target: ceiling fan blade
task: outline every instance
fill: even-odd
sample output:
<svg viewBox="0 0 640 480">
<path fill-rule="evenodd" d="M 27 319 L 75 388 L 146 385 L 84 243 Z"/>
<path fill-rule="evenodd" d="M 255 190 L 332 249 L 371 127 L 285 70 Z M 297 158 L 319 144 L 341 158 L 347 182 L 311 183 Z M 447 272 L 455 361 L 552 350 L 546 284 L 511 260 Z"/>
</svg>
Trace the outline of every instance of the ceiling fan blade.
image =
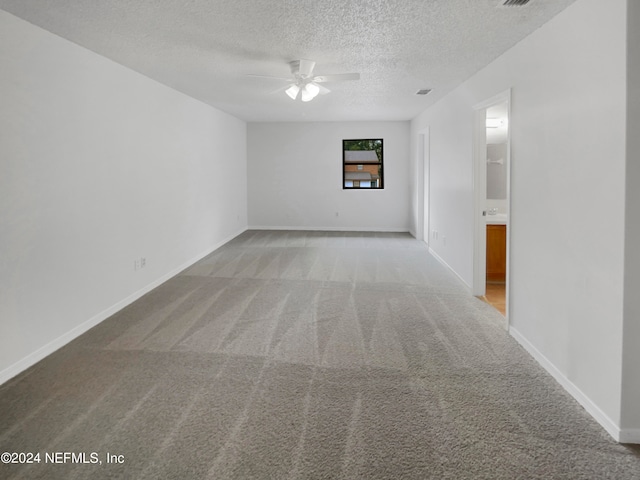
<svg viewBox="0 0 640 480">
<path fill-rule="evenodd" d="M 281 80 L 290 82 L 293 79 L 286 77 L 282 77 L 265 75 L 249 74 L 245 74 L 245 76 L 260 78 L 265 78 L 275 80 Z"/>
<path fill-rule="evenodd" d="M 298 64 L 298 73 L 303 77 L 310 77 L 312 74 L 313 70 L 315 66 L 315 61 L 308 60 L 304 59 L 297 60 Z"/>
<path fill-rule="evenodd" d="M 318 84 L 316 84 L 319 89 L 319 94 L 323 95 L 326 94 L 330 93 L 330 90 L 322 85 Z M 314 83 L 315 85 L 315 82 Z"/>
<path fill-rule="evenodd" d="M 269 92 L 269 94 L 275 94 L 279 93 L 284 92 L 291 86 L 291 84 L 287 84 Z"/>
<path fill-rule="evenodd" d="M 360 80 L 360 73 L 347 73 L 345 74 L 321 75 L 314 77 L 312 81 L 320 83 L 329 82 L 336 82 L 341 81 Z"/>
</svg>

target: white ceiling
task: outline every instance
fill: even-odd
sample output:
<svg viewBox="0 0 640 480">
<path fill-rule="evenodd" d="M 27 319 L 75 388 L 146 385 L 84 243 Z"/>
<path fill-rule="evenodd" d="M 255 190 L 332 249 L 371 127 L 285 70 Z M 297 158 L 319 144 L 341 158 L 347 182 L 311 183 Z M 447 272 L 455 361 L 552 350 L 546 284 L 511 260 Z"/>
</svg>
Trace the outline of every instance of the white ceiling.
<svg viewBox="0 0 640 480">
<path fill-rule="evenodd" d="M 524 7 L 504 7 L 501 0 L 111 0 L 0 0 L 0 8 L 204 102 L 247 121 L 293 121 L 410 120 L 576 0 L 532 0 Z M 289 76 L 288 62 L 300 58 L 316 60 L 315 74 L 360 72 L 360 81 L 324 84 L 333 91 L 308 103 L 294 102 L 282 92 L 270 93 L 287 83 L 281 81 L 251 77 L 246 74 Z M 432 88 L 433 92 L 426 96 L 415 95 L 421 88 Z"/>
</svg>

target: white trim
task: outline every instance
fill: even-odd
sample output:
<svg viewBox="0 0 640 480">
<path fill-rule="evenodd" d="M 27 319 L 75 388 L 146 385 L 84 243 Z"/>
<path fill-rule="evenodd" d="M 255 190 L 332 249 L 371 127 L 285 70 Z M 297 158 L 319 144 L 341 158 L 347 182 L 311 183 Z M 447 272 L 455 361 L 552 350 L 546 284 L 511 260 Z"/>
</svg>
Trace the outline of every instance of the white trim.
<svg viewBox="0 0 640 480">
<path fill-rule="evenodd" d="M 467 288 L 471 295 L 472 287 L 443 259 L 430 247 L 428 247 L 429 253 L 445 267 Z"/>
<path fill-rule="evenodd" d="M 620 432 L 618 441 L 621 443 L 625 443 L 640 444 L 640 429 L 625 429 L 623 428 Z"/>
<path fill-rule="evenodd" d="M 481 107 L 474 110 L 473 153 L 472 171 L 473 175 L 473 194 L 474 198 L 472 210 L 473 220 L 473 262 L 472 293 L 476 296 L 486 295 L 486 222 L 482 214 L 486 206 L 486 142 L 486 107 Z"/>
<path fill-rule="evenodd" d="M 431 127 L 427 126 L 417 132 L 418 143 L 417 176 L 417 188 L 418 192 L 417 219 L 416 224 L 417 234 L 416 238 L 424 241 L 428 246 L 430 243 L 430 236 L 431 232 L 430 227 L 430 198 L 431 192 L 430 179 L 431 159 L 430 157 Z"/>
<path fill-rule="evenodd" d="M 224 239 L 205 251 L 201 253 L 142 288 L 87 320 L 13 364 L 0 372 L 0 385 L 6 382 L 70 342 L 141 297 L 195 263 L 213 252 L 234 238 L 246 231 L 245 227 L 236 233 L 229 236 Z"/>
<path fill-rule="evenodd" d="M 416 171 L 415 177 L 416 181 L 417 198 L 416 213 L 417 217 L 415 222 L 416 226 L 415 238 L 419 240 L 424 240 L 424 154 L 424 147 L 425 143 L 424 138 L 424 133 L 421 131 L 417 133 L 417 150 L 416 155 L 417 161 L 415 165 Z"/>
<path fill-rule="evenodd" d="M 473 187 L 474 193 L 473 214 L 474 224 L 472 294 L 476 296 L 486 295 L 486 219 L 481 215 L 486 206 L 486 187 L 487 183 L 486 174 L 486 108 L 503 103 L 507 103 L 507 114 L 509 121 L 509 126 L 507 132 L 507 166 L 506 170 L 507 180 L 507 233 L 505 311 L 505 329 L 507 329 L 511 321 L 510 314 L 510 292 L 511 276 L 510 269 L 511 237 L 511 133 L 511 88 L 510 88 L 474 106 L 473 175 Z"/>
<path fill-rule="evenodd" d="M 415 235 L 407 228 L 389 228 L 375 227 L 371 228 L 367 227 L 366 228 L 356 227 L 332 227 L 310 226 L 249 226 L 247 230 L 266 230 L 289 231 L 326 231 L 349 232 L 373 232 L 396 233 L 409 233 L 415 237 Z"/>
<path fill-rule="evenodd" d="M 640 430 L 632 430 L 630 429 L 622 431 L 618 425 L 612 420 L 585 394 L 572 382 L 541 352 L 516 329 L 512 325 L 509 329 L 510 335 L 563 387 L 617 442 L 622 442 L 633 443 L 628 438 L 640 439 Z"/>
<path fill-rule="evenodd" d="M 483 101 L 478 103 L 473 106 L 473 110 L 485 109 L 492 106 L 502 103 L 506 100 L 510 100 L 511 94 L 511 88 L 510 88 L 493 96 Z"/>
</svg>

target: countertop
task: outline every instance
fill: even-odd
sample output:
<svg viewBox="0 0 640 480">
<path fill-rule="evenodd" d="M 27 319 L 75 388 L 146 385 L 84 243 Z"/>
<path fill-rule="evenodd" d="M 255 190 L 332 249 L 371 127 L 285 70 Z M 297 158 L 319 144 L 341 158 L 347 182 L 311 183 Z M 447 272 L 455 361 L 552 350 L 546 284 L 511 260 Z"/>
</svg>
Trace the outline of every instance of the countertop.
<svg viewBox="0 0 640 480">
<path fill-rule="evenodd" d="M 487 214 L 485 217 L 487 226 L 488 225 L 506 225 L 507 223 L 507 214 L 503 213 L 499 213 L 497 214 L 491 215 Z"/>
</svg>

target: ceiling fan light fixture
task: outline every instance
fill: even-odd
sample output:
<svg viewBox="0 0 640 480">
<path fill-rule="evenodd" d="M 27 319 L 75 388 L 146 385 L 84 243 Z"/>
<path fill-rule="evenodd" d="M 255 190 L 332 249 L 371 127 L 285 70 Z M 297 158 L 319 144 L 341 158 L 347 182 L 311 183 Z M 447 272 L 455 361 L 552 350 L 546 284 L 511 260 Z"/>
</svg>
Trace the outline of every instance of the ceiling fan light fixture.
<svg viewBox="0 0 640 480">
<path fill-rule="evenodd" d="M 326 82 L 339 82 L 360 79 L 360 73 L 351 73 L 324 75 L 314 75 L 313 70 L 315 66 L 315 61 L 301 59 L 289 62 L 291 73 L 291 77 L 287 78 L 265 75 L 256 75 L 248 74 L 252 77 L 261 77 L 288 81 L 288 84 L 284 90 L 288 97 L 295 101 L 300 97 L 303 102 L 309 102 L 318 95 L 330 93 L 330 90 L 322 84 Z M 277 93 L 283 90 L 278 88 Z"/>
<path fill-rule="evenodd" d="M 300 91 L 300 87 L 295 84 L 291 84 L 285 91 L 285 93 L 293 100 L 297 99 L 298 94 Z"/>
<path fill-rule="evenodd" d="M 306 102 L 311 100 L 317 96 L 320 90 L 319 86 L 313 83 L 310 83 L 306 84 L 302 91 L 302 101 Z"/>
<path fill-rule="evenodd" d="M 306 87 L 308 91 L 310 91 L 313 95 L 314 97 L 317 96 L 320 90 L 320 86 L 314 83 L 308 83 Z"/>
</svg>

